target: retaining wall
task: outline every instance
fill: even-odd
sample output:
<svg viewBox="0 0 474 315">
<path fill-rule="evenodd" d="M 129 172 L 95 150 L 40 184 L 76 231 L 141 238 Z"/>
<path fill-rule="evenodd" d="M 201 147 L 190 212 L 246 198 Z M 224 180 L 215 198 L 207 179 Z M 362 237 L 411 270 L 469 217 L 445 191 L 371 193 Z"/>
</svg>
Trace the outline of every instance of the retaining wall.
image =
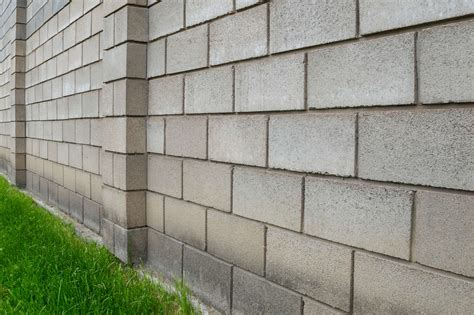
<svg viewBox="0 0 474 315">
<path fill-rule="evenodd" d="M 472 1 L 317 0 L 169 0 L 157 1 L 135 0 L 22 0 L 2 2 L 0 56 L 0 168 L 9 178 L 103 236 L 107 248 L 125 262 L 142 263 L 169 278 L 183 278 L 197 296 L 224 313 L 315 314 L 390 314 L 408 313 L 469 314 L 474 308 L 474 108 L 474 6 Z"/>
</svg>

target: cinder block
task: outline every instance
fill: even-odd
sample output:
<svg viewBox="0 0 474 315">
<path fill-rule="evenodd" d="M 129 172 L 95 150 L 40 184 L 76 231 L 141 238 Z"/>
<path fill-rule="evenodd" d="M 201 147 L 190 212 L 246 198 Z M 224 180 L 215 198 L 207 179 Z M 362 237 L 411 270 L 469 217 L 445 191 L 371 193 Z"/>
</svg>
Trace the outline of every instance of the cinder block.
<svg viewBox="0 0 474 315">
<path fill-rule="evenodd" d="M 419 33 L 417 54 L 418 58 L 419 84 L 419 95 L 421 103 L 473 102 L 474 98 L 473 80 L 474 76 L 472 69 L 474 69 L 474 37 L 465 35 L 474 33 L 474 21 L 464 22 L 452 25 L 425 30 Z M 471 3 L 471 12 L 474 12 L 474 4 Z M 459 3 L 458 7 L 463 5 Z"/>
<path fill-rule="evenodd" d="M 235 65 L 235 111 L 240 112 L 273 111 L 282 110 L 303 110 L 305 105 L 305 59 L 304 54 L 295 54 L 290 56 L 274 57 Z"/>
<path fill-rule="evenodd" d="M 149 39 L 152 40 L 159 37 L 172 33 L 184 28 L 184 0 L 164 0 L 153 6 L 149 10 Z"/>
<path fill-rule="evenodd" d="M 265 0 L 236 0 L 235 2 L 237 11 L 238 10 L 241 9 L 254 5 L 258 4 L 263 2 Z"/>
<path fill-rule="evenodd" d="M 102 204 L 102 177 L 99 175 L 91 175 L 91 199 L 96 202 L 100 204 Z"/>
<path fill-rule="evenodd" d="M 146 214 L 147 226 L 164 233 L 164 196 L 147 191 L 146 194 Z"/>
<path fill-rule="evenodd" d="M 232 305 L 232 314 L 301 314 L 302 300 L 300 296 L 284 288 L 274 284 L 262 278 L 238 268 L 234 268 L 233 278 Z"/>
<path fill-rule="evenodd" d="M 69 193 L 69 200 L 70 212 L 71 216 L 79 222 L 82 223 L 83 221 L 83 197 L 79 194 L 78 194 L 71 191 Z"/>
<path fill-rule="evenodd" d="M 78 68 L 82 66 L 82 44 L 79 44 L 75 46 L 68 50 L 68 70 L 70 71 Z"/>
<path fill-rule="evenodd" d="M 75 142 L 75 120 L 66 120 L 68 121 L 63 121 L 63 125 L 62 129 L 63 133 L 63 140 L 66 142 Z"/>
<path fill-rule="evenodd" d="M 351 249 L 334 244 L 276 228 L 269 228 L 267 232 L 267 244 L 266 277 L 271 280 L 330 305 L 346 311 L 350 310 L 352 255 Z"/>
<path fill-rule="evenodd" d="M 464 15 L 471 14 L 474 12 L 474 4 L 469 0 L 463 0 L 451 2 L 447 1 L 422 1 L 400 0 L 396 1 L 386 0 L 379 1 L 361 0 L 359 5 L 360 11 L 360 25 L 361 33 L 365 34 L 400 28 L 423 23 L 431 22 Z"/>
<path fill-rule="evenodd" d="M 75 174 L 76 170 L 73 168 L 64 166 L 66 167 L 63 168 L 64 180 L 64 187 L 72 191 L 75 191 L 76 189 L 76 185 Z"/>
<path fill-rule="evenodd" d="M 195 117 L 170 117 L 166 119 L 166 154 L 171 155 L 207 159 L 207 117 L 203 116 Z"/>
<path fill-rule="evenodd" d="M 165 233 L 193 246 L 204 250 L 206 246 L 206 210 L 204 207 L 184 201 L 166 197 L 165 200 Z"/>
<path fill-rule="evenodd" d="M 91 229 L 92 230 L 97 233 L 100 233 L 100 221 L 101 223 L 100 210 L 101 206 L 97 203 L 90 200 L 86 198 L 84 198 L 84 225 Z"/>
<path fill-rule="evenodd" d="M 114 154 L 113 159 L 113 167 L 114 187 L 118 188 L 122 190 L 135 190 L 146 189 L 146 167 L 147 161 L 145 155 L 142 154 L 138 155 L 130 155 Z"/>
<path fill-rule="evenodd" d="M 179 279 L 182 277 L 183 253 L 183 244 L 163 234 L 148 228 L 148 254 L 147 265 L 152 269 L 162 274 L 166 279 Z"/>
<path fill-rule="evenodd" d="M 69 213 L 69 190 L 61 186 L 58 186 L 58 205 L 61 210 L 66 213 Z"/>
<path fill-rule="evenodd" d="M 103 4 L 103 12 L 104 16 L 106 16 L 116 11 L 122 7 L 126 5 L 145 6 L 150 3 L 146 0 L 116 0 L 112 1 L 104 1 Z"/>
<path fill-rule="evenodd" d="M 320 114 L 318 115 L 285 115 L 271 116 L 269 124 L 269 163 L 270 167 L 300 171 L 349 176 L 354 176 L 355 156 L 355 114 Z"/>
<path fill-rule="evenodd" d="M 348 1 L 303 1 L 295 2 L 291 0 L 275 1 L 270 4 L 270 49 L 272 53 L 338 41 L 355 37 L 356 35 L 356 1 L 352 0 Z"/>
<path fill-rule="evenodd" d="M 114 228 L 115 224 L 112 222 L 104 218 L 102 218 L 101 223 L 101 234 L 103 238 L 104 246 L 112 253 L 114 253 L 114 246 L 115 248 L 114 239 Z"/>
<path fill-rule="evenodd" d="M 203 205 L 230 212 L 231 206 L 231 185 L 232 179 L 231 175 L 232 169 L 229 165 L 189 160 L 184 160 L 183 165 L 183 198 Z"/>
<path fill-rule="evenodd" d="M 49 181 L 48 186 L 48 202 L 53 205 L 56 206 L 58 203 L 58 189 L 57 191 L 58 186 L 57 184 L 51 181 Z"/>
<path fill-rule="evenodd" d="M 463 109 L 453 109 L 422 111 L 393 111 L 381 113 L 370 113 L 359 114 L 359 176 L 363 178 L 385 181 L 417 184 L 469 190 L 474 190 L 474 177 L 472 173 L 473 168 L 474 142 L 467 140 L 472 138 L 474 110 L 469 108 Z"/>
<path fill-rule="evenodd" d="M 148 9 L 143 7 L 131 6 L 125 6 L 118 11 L 114 13 L 114 44 L 117 45 L 128 40 L 128 41 L 132 41 L 145 42 L 148 40 Z"/>
<path fill-rule="evenodd" d="M 147 122 L 147 152 L 158 153 L 164 153 L 164 142 L 165 122 L 163 118 L 159 117 L 148 117 Z"/>
<path fill-rule="evenodd" d="M 78 170 L 76 170 L 75 181 L 76 179 L 76 192 L 88 198 L 90 198 L 90 174 L 86 172 Z"/>
<path fill-rule="evenodd" d="M 166 40 L 162 39 L 149 43 L 147 47 L 147 76 L 148 78 L 165 74 L 165 68 L 166 46 Z"/>
<path fill-rule="evenodd" d="M 151 115 L 158 115 L 179 114 L 183 113 L 184 80 L 182 75 L 176 75 L 155 79 L 149 81 L 149 93 L 148 113 Z"/>
<path fill-rule="evenodd" d="M 264 266 L 264 250 L 265 230 L 264 225 L 256 222 L 218 211 L 208 209 L 207 218 L 207 251 L 211 254 L 221 258 L 247 270 L 249 270 L 263 276 Z"/>
<path fill-rule="evenodd" d="M 167 57 L 166 69 L 167 73 L 173 73 L 191 70 L 207 66 L 208 58 L 208 25 L 203 25 L 201 26 L 195 27 L 168 37 L 167 40 L 167 48 L 166 59 Z"/>
<path fill-rule="evenodd" d="M 69 143 L 68 146 L 69 154 L 68 152 L 69 158 L 69 166 L 76 167 L 74 168 L 82 169 L 82 159 L 83 161 L 82 154 L 82 145 L 77 144 L 73 144 Z"/>
<path fill-rule="evenodd" d="M 64 143 L 60 142 L 58 144 L 58 163 L 65 164 L 63 165 L 68 165 L 69 154 L 68 143 Z"/>
<path fill-rule="evenodd" d="M 268 117 L 264 116 L 211 116 L 209 119 L 209 158 L 212 160 L 259 166 L 265 166 L 266 162 L 267 124 Z"/>
<path fill-rule="evenodd" d="M 370 184 L 328 180 L 307 177 L 305 185 L 305 213 L 304 232 L 318 237 L 404 259 L 409 259 L 410 251 L 412 206 L 413 202 L 413 193 L 406 190 Z"/>
<path fill-rule="evenodd" d="M 40 193 L 39 195 L 43 201 L 47 202 L 49 197 L 48 186 L 48 181 L 46 178 L 42 177 L 40 177 L 39 193 Z"/>
<path fill-rule="evenodd" d="M 362 253 L 356 252 L 355 258 L 354 285 L 354 314 L 398 314 L 402 313 L 417 314 L 469 314 L 472 310 L 473 302 L 474 282 L 433 272 L 403 263 Z"/>
<path fill-rule="evenodd" d="M 219 311 L 225 314 L 230 314 L 230 309 L 232 273 L 232 266 L 213 257 L 201 251 L 195 249 L 191 247 L 185 246 L 183 253 L 183 279 L 192 292 L 205 303 L 214 307 Z"/>
<path fill-rule="evenodd" d="M 106 16 L 104 14 L 103 23 L 103 41 L 104 49 L 108 49 L 114 46 L 114 15 Z"/>
<path fill-rule="evenodd" d="M 136 79 L 126 79 L 114 82 L 113 111 L 115 116 L 130 115 L 134 116 L 139 115 L 144 116 L 147 112 L 148 86 L 148 82 L 146 80 Z"/>
<path fill-rule="evenodd" d="M 84 170 L 95 174 L 99 174 L 100 149 L 97 147 L 87 146 L 83 146 L 83 168 Z"/>
<path fill-rule="evenodd" d="M 220 67 L 218 68 L 213 68 L 187 74 L 185 77 L 185 113 L 214 113 L 233 112 L 233 69 L 230 67 Z"/>
<path fill-rule="evenodd" d="M 113 153 L 107 152 L 103 150 L 101 150 L 100 155 L 100 167 L 103 183 L 108 185 L 113 186 L 113 178 L 114 180 L 113 171 Z"/>
<path fill-rule="evenodd" d="M 310 299 L 308 298 L 304 298 L 303 301 L 304 302 L 303 315 L 342 315 L 347 314 L 347 313 L 328 306 L 326 305 Z"/>
<path fill-rule="evenodd" d="M 386 37 L 317 50 L 308 54 L 308 104 L 310 108 L 324 108 L 413 104 L 415 100 L 415 68 L 414 45 L 414 33 Z"/>
<path fill-rule="evenodd" d="M 106 186 L 103 186 L 102 192 L 104 212 L 105 218 L 127 228 L 142 227 L 146 225 L 145 196 L 145 191 L 136 191 L 126 192 Z"/>
<path fill-rule="evenodd" d="M 139 265 L 146 262 L 147 254 L 147 228 L 143 228 L 127 229 L 122 227 L 118 225 L 114 225 L 114 254 L 121 260 L 125 263 L 131 263 Z"/>
<path fill-rule="evenodd" d="M 146 122 L 144 117 L 121 117 L 119 118 L 107 118 L 102 120 L 103 128 L 103 149 L 110 151 L 124 153 L 144 153 L 146 149 L 145 141 L 146 143 Z"/>
<path fill-rule="evenodd" d="M 64 179 L 63 170 L 63 166 L 59 164 L 53 163 L 53 181 L 59 185 L 63 186 Z"/>
<path fill-rule="evenodd" d="M 188 27 L 197 24 L 199 24 L 206 21 L 226 14 L 232 12 L 233 8 L 233 0 L 212 0 L 208 1 L 192 0 L 186 2 L 186 26 Z"/>
<path fill-rule="evenodd" d="M 102 123 L 101 119 L 91 119 L 91 145 L 96 146 L 102 147 Z"/>
<path fill-rule="evenodd" d="M 215 21 L 210 24 L 210 64 L 213 65 L 239 60 L 262 56 L 267 54 L 267 5 L 262 5 L 255 8 L 226 17 Z"/>
<path fill-rule="evenodd" d="M 301 231 L 302 205 L 302 190 L 303 177 L 275 172 L 263 171 L 238 167 L 234 169 L 233 180 L 233 192 L 232 196 L 233 208 L 233 212 L 238 215 L 257 220 L 273 224 L 293 230 L 297 231 Z"/>
<path fill-rule="evenodd" d="M 470 195 L 423 191 L 417 191 L 416 196 L 416 211 L 414 243 L 414 260 L 420 263 L 444 270 L 462 274 L 469 277 L 474 277 L 474 228 L 474 211 L 472 211 L 474 203 L 474 197 Z"/>
<path fill-rule="evenodd" d="M 82 117 L 82 113 L 81 94 L 76 94 L 67 98 L 68 105 L 68 116 L 65 118 L 76 118 L 78 119 Z"/>
<path fill-rule="evenodd" d="M 105 82 L 127 77 L 130 78 L 146 78 L 146 65 L 147 45 L 143 43 L 127 42 L 104 52 L 103 62 L 104 78 Z"/>
<path fill-rule="evenodd" d="M 170 158 L 161 156 L 148 155 L 148 166 L 147 170 L 148 174 L 148 189 L 160 193 L 178 198 L 182 198 L 182 161 L 179 159 Z"/>
<path fill-rule="evenodd" d="M 85 144 L 90 144 L 90 120 L 88 119 L 80 119 L 75 121 L 75 139 L 76 143 Z"/>
<path fill-rule="evenodd" d="M 99 91 L 92 91 L 82 94 L 82 116 L 85 117 L 98 117 L 99 113 L 99 101 L 100 97 L 99 95 Z M 93 127 L 92 129 L 91 127 L 91 134 L 94 130 Z"/>
<path fill-rule="evenodd" d="M 76 23 L 76 42 L 80 42 L 91 36 L 91 26 L 92 28 L 91 19 L 91 15 L 92 14 L 88 13 L 79 18 Z M 83 1 L 78 1 L 81 2 Z"/>
</svg>

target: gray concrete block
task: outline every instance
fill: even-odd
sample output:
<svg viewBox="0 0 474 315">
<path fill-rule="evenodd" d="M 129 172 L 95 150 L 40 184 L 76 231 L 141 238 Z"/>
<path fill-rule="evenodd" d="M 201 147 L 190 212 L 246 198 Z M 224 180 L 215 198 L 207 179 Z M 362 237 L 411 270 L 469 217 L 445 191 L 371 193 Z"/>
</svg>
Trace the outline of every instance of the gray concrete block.
<svg viewBox="0 0 474 315">
<path fill-rule="evenodd" d="M 232 265 L 223 262 L 201 251 L 195 249 L 191 247 L 185 246 L 183 254 L 183 279 L 192 292 L 205 303 L 214 307 L 219 311 L 225 314 L 230 314 L 232 271 Z"/>
<path fill-rule="evenodd" d="M 183 113 L 184 86 L 183 88 L 184 81 L 182 75 L 176 75 L 150 80 L 149 83 L 149 96 L 148 111 L 149 115 L 158 115 L 179 114 Z"/>
<path fill-rule="evenodd" d="M 294 2 L 293 0 L 274 1 L 270 5 L 270 49 L 272 53 L 332 42 L 355 37 L 356 35 L 356 1 L 352 0 L 348 1 L 319 1 L 315 0 Z"/>
<path fill-rule="evenodd" d="M 69 190 L 61 186 L 58 186 L 58 205 L 60 209 L 61 210 L 66 213 L 69 213 Z"/>
<path fill-rule="evenodd" d="M 185 160 L 183 163 L 183 197 L 184 199 L 221 210 L 230 212 L 231 207 L 231 185 L 232 183 L 231 166 L 222 164 L 189 160 Z"/>
<path fill-rule="evenodd" d="M 207 250 L 210 254 L 214 255 L 252 272 L 263 275 L 264 265 L 264 226 L 262 224 L 218 211 L 209 209 L 207 220 Z"/>
<path fill-rule="evenodd" d="M 276 228 L 269 228 L 267 232 L 267 248 L 266 277 L 271 280 L 330 305 L 346 311 L 350 310 L 352 256 L 352 249 Z"/>
<path fill-rule="evenodd" d="M 233 0 L 209 0 L 205 1 L 197 0 L 188 0 L 186 3 L 186 25 L 187 27 L 204 22 L 211 19 L 230 13 L 233 9 Z"/>
<path fill-rule="evenodd" d="M 147 261 L 147 228 L 143 228 L 127 229 L 122 227 L 118 225 L 114 225 L 114 253 L 122 262 L 126 263 L 130 263 L 139 265 Z"/>
<path fill-rule="evenodd" d="M 115 248 L 114 241 L 114 223 L 104 218 L 102 218 L 101 223 L 101 235 L 103 238 L 104 246 L 112 253 L 114 253 L 114 246 Z"/>
<path fill-rule="evenodd" d="M 167 50 L 166 54 L 167 58 L 166 69 L 167 73 L 173 73 L 191 70 L 207 66 L 208 58 L 208 25 L 203 25 L 201 26 L 195 27 L 168 37 L 167 40 Z"/>
<path fill-rule="evenodd" d="M 166 43 L 165 38 L 161 40 L 155 41 L 148 44 L 147 49 L 147 78 L 165 74 Z"/>
<path fill-rule="evenodd" d="M 318 302 L 310 299 L 308 298 L 304 298 L 303 301 L 304 302 L 303 315 L 342 315 L 347 314 L 347 313 Z"/>
<path fill-rule="evenodd" d="M 184 27 L 184 0 L 164 0 L 153 6 L 149 10 L 149 38 L 150 40 L 178 31 Z"/>
<path fill-rule="evenodd" d="M 147 167 L 147 163 L 146 156 L 143 154 L 126 155 L 122 154 L 114 154 L 113 159 L 113 186 L 122 190 L 135 190 L 146 189 L 147 184 L 147 180 L 145 176 Z"/>
<path fill-rule="evenodd" d="M 240 63 L 235 66 L 235 111 L 240 112 L 269 111 L 286 110 L 303 110 L 305 105 L 305 58 L 304 54 L 295 54 L 287 56 L 267 58 L 246 63 Z"/>
<path fill-rule="evenodd" d="M 398 182 L 470 190 L 474 190 L 474 162 L 471 157 L 474 153 L 474 142 L 467 140 L 472 138 L 474 127 L 474 110 L 469 108 L 455 109 L 420 111 L 395 111 L 380 113 L 370 113 L 359 114 L 359 177 L 383 181 Z"/>
<path fill-rule="evenodd" d="M 434 1 L 424 0 L 420 1 L 402 0 L 395 1 L 389 0 L 374 1 L 370 0 L 361 0 L 359 5 L 360 15 L 360 23 L 361 33 L 365 34 L 394 29 L 430 22 L 471 14 L 474 12 L 474 3 L 469 0 L 447 1 Z"/>
<path fill-rule="evenodd" d="M 163 275 L 164 278 L 169 279 L 180 279 L 182 276 L 183 248 L 183 244 L 163 234 L 148 228 L 148 245 L 147 266 L 153 270 Z"/>
<path fill-rule="evenodd" d="M 230 67 L 219 67 L 186 74 L 185 79 L 185 113 L 214 113 L 233 112 L 233 69 Z"/>
<path fill-rule="evenodd" d="M 415 100 L 415 68 L 414 45 L 414 33 L 386 37 L 317 50 L 308 54 L 308 104 L 310 108 L 323 108 L 413 104 Z"/>
<path fill-rule="evenodd" d="M 203 116 L 195 117 L 186 116 L 188 117 L 170 117 L 166 119 L 166 154 L 171 155 L 198 158 L 203 159 L 207 159 L 207 117 Z"/>
<path fill-rule="evenodd" d="M 233 213 L 245 217 L 269 223 L 289 229 L 297 231 L 301 231 L 302 205 L 302 190 L 303 177 L 281 173 L 268 171 L 261 171 L 253 169 L 237 167 L 234 171 L 233 178 Z"/>
<path fill-rule="evenodd" d="M 69 193 L 69 199 L 70 213 L 73 218 L 79 222 L 82 223 L 84 214 L 83 209 L 83 197 L 79 194 L 78 194 L 71 191 Z"/>
<path fill-rule="evenodd" d="M 142 116 L 146 115 L 147 111 L 148 89 L 148 81 L 139 79 L 125 79 L 114 82 L 113 109 L 114 116 L 121 116 L 125 115 L 136 116 Z"/>
<path fill-rule="evenodd" d="M 355 259 L 354 284 L 354 314 L 468 314 L 472 312 L 473 302 L 474 282 L 419 268 L 415 266 L 383 258 L 356 252 Z"/>
<path fill-rule="evenodd" d="M 86 226 L 97 233 L 100 233 L 101 213 L 101 205 L 97 203 L 86 198 L 84 198 L 84 225 Z"/>
<path fill-rule="evenodd" d="M 329 180 L 307 177 L 305 187 L 305 213 L 304 232 L 318 237 L 388 255 L 405 259 L 409 259 L 410 251 L 412 206 L 413 202 L 413 193 L 406 190 L 368 184 Z"/>
<path fill-rule="evenodd" d="M 237 11 L 238 10 L 241 9 L 258 4 L 263 2 L 265 0 L 236 0 L 235 2 Z"/>
<path fill-rule="evenodd" d="M 226 17 L 215 21 L 210 24 L 210 64 L 213 65 L 239 60 L 262 56 L 267 54 L 267 5 L 262 5 L 255 8 Z"/>
<path fill-rule="evenodd" d="M 267 117 L 263 116 L 211 116 L 209 119 L 209 158 L 212 160 L 259 166 L 265 166 L 266 161 L 267 123 Z"/>
<path fill-rule="evenodd" d="M 144 117 L 119 117 L 117 118 L 107 118 L 102 120 L 103 132 L 103 149 L 114 152 L 127 153 L 144 153 L 146 149 L 146 122 Z"/>
<path fill-rule="evenodd" d="M 422 103 L 439 103 L 462 102 L 470 102 L 474 101 L 474 90 L 473 86 L 474 76 L 474 36 L 468 36 L 474 33 L 474 22 L 471 21 L 463 23 L 459 23 L 449 26 L 439 27 L 426 30 L 419 33 L 417 54 L 418 58 L 419 84 L 419 98 Z M 471 1 L 472 12 L 474 12 L 474 5 Z"/>
<path fill-rule="evenodd" d="M 109 187 L 104 185 L 102 191 L 102 195 L 105 218 L 118 224 L 123 227 L 129 228 L 142 227 L 146 225 L 145 195 L 145 191 L 133 191 L 127 192 Z"/>
<path fill-rule="evenodd" d="M 149 117 L 147 120 L 147 152 L 158 153 L 164 153 L 164 142 L 165 122 L 163 118 L 159 117 Z"/>
<path fill-rule="evenodd" d="M 300 171 L 339 175 L 344 176 L 353 176 L 355 163 L 355 115 L 349 114 L 320 114 L 316 115 L 285 115 L 271 116 L 269 124 L 269 167 Z"/>
<path fill-rule="evenodd" d="M 474 277 L 474 213 L 473 209 L 474 205 L 474 196 L 468 195 L 423 191 L 419 190 L 416 194 L 416 210 L 414 242 L 414 260 L 420 263 L 444 270 L 462 274 L 469 277 Z"/>
<path fill-rule="evenodd" d="M 158 231 L 163 232 L 164 230 L 164 196 L 147 191 L 146 194 L 146 225 Z"/>
<path fill-rule="evenodd" d="M 201 206 L 184 201 L 166 197 L 165 200 L 165 233 L 177 239 L 200 249 L 205 249 L 206 245 L 206 208 Z"/>
<path fill-rule="evenodd" d="M 148 39 L 148 9 L 146 8 L 134 6 L 125 6 L 114 14 L 114 44 L 116 45 L 128 40 L 129 41 L 135 41 L 146 42 Z"/>
<path fill-rule="evenodd" d="M 233 290 L 232 295 L 233 299 L 232 310 L 232 314 L 301 314 L 302 301 L 300 296 L 282 287 L 276 285 L 262 278 L 237 268 L 234 268 L 233 281 Z"/>
<path fill-rule="evenodd" d="M 179 198 L 182 198 L 182 161 L 179 159 L 170 158 L 161 156 L 149 155 L 148 158 L 148 189 L 157 192 Z"/>
</svg>

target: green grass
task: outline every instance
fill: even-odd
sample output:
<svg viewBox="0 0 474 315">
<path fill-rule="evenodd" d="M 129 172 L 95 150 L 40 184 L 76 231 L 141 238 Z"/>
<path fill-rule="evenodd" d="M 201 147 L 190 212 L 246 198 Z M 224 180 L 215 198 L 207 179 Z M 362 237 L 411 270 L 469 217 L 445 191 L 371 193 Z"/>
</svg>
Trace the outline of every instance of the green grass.
<svg viewBox="0 0 474 315">
<path fill-rule="evenodd" d="M 135 270 L 122 264 L 103 247 L 76 237 L 73 226 L 64 223 L 59 219 L 40 207 L 30 198 L 11 186 L 4 178 L 0 177 L 0 313 L 9 314 L 195 314 L 188 297 L 188 292 L 182 284 L 177 283 L 177 293 L 169 293 L 156 283 L 139 276 Z"/>
</svg>

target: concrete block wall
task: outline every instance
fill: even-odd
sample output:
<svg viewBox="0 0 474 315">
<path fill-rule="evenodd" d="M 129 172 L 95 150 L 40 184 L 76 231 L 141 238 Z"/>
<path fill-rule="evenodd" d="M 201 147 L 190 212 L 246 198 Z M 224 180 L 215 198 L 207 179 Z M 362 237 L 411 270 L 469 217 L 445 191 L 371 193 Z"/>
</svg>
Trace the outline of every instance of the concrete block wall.
<svg viewBox="0 0 474 315">
<path fill-rule="evenodd" d="M 0 76 L 0 167 L 9 177 L 102 235 L 107 248 L 124 262 L 143 263 L 166 278 L 183 278 L 197 296 L 223 313 L 314 314 L 397 314 L 401 313 L 468 314 L 474 307 L 474 161 L 474 75 L 474 7 L 471 1 L 433 1 L 201 0 L 66 0 L 3 1 Z"/>
</svg>

